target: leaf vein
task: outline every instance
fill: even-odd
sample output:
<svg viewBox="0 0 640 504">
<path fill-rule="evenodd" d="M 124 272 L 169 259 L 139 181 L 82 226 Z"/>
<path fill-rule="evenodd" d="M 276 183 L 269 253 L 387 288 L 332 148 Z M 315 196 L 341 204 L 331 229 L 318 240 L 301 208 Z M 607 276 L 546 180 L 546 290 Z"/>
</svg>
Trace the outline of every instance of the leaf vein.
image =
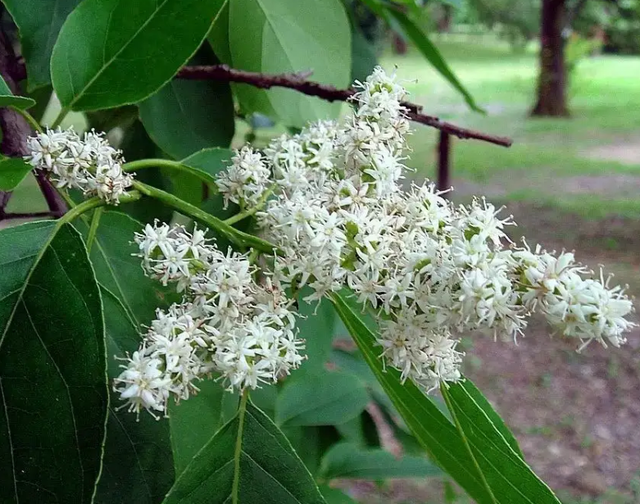
<svg viewBox="0 0 640 504">
<path fill-rule="evenodd" d="M 69 105 L 70 109 L 84 95 L 87 89 L 94 84 L 98 78 L 102 75 L 106 68 L 115 62 L 118 58 L 118 57 L 133 41 L 154 19 L 162 8 L 167 4 L 169 0 L 163 0 L 161 4 L 157 5 L 156 9 L 149 17 L 135 32 L 129 39 L 108 61 L 104 62 L 102 67 L 89 81 L 80 91 L 77 96 L 73 99 Z M 105 49 L 106 43 L 103 46 L 103 55 Z M 108 34 L 108 28 L 106 33 Z"/>
<path fill-rule="evenodd" d="M 13 478 L 15 499 L 17 504 L 19 503 L 19 500 L 17 486 L 17 479 L 15 463 L 14 454 L 13 442 L 11 432 L 9 415 L 8 406 L 6 400 L 2 383 L 2 377 L 0 377 L 0 396 L 2 397 L 2 401 L 5 413 L 5 417 L 7 424 L 7 431 L 10 451 L 11 457 L 11 463 Z"/>
<path fill-rule="evenodd" d="M 78 460 L 81 471 L 81 476 L 82 499 L 84 502 L 84 492 L 85 488 L 84 481 L 84 477 L 85 471 L 80 449 L 80 445 L 78 437 L 74 406 L 71 398 L 70 389 L 62 372 L 57 363 L 51 354 L 35 325 L 26 303 L 21 299 L 22 304 L 30 324 L 34 331 L 38 340 L 55 368 L 65 388 L 69 402 L 69 407 L 71 411 L 71 417 L 74 429 L 74 435 L 76 442 L 76 448 L 78 455 Z"/>
</svg>

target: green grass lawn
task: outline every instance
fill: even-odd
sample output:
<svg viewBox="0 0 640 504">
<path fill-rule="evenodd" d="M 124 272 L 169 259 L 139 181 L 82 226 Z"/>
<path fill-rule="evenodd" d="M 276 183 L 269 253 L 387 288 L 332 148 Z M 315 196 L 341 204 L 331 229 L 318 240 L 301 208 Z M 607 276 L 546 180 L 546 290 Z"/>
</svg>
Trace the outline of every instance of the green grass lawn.
<svg viewBox="0 0 640 504">
<path fill-rule="evenodd" d="M 504 186 L 499 199 L 546 203 L 591 217 L 601 217 L 614 214 L 632 217 L 640 214 L 640 198 L 636 197 L 632 183 L 625 191 L 600 190 L 586 198 L 583 193 L 558 195 L 562 186 L 576 176 L 640 176 L 640 57 L 598 56 L 581 60 L 570 80 L 570 118 L 533 119 L 527 115 L 534 101 L 537 72 L 537 58 L 534 49 L 517 55 L 501 44 L 447 38 L 435 41 L 456 74 L 487 113 L 483 115 L 470 111 L 456 91 L 428 65 L 419 53 L 411 50 L 406 56 L 385 56 L 381 62 L 387 68 L 395 67 L 411 94 L 411 100 L 424 105 L 425 112 L 464 126 L 512 137 L 516 143 L 509 149 L 471 140 L 455 141 L 453 155 L 453 183 L 466 180 L 487 186 L 491 195 L 491 185 Z M 417 170 L 417 176 L 432 176 L 435 160 L 434 155 L 435 133 L 427 127 L 418 127 L 411 138 L 410 144 L 413 150 L 410 166 Z M 618 162 L 614 151 L 608 160 L 594 159 L 589 152 L 597 146 L 615 146 L 615 151 L 636 145 L 637 160 Z"/>
</svg>

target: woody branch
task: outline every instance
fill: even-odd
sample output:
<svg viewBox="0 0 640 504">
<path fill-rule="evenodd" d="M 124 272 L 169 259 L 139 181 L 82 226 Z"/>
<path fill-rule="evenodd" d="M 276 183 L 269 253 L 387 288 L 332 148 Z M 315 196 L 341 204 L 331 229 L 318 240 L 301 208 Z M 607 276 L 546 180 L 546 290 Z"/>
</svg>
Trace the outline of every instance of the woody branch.
<svg viewBox="0 0 640 504">
<path fill-rule="evenodd" d="M 273 87 L 282 87 L 292 89 L 310 96 L 315 96 L 327 101 L 347 101 L 357 92 L 353 88 L 339 89 L 333 86 L 307 80 L 308 74 L 265 74 L 230 68 L 226 65 L 212 65 L 210 66 L 190 66 L 184 67 L 178 72 L 177 77 L 182 79 L 197 80 L 212 80 L 242 83 L 263 89 L 269 89 Z M 442 120 L 437 117 L 422 113 L 422 106 L 411 102 L 401 102 L 407 110 L 407 115 L 412 121 L 429 126 L 462 139 L 474 139 L 506 147 L 512 146 L 512 140 L 507 137 L 497 136 L 466 128 L 460 127 Z"/>
</svg>

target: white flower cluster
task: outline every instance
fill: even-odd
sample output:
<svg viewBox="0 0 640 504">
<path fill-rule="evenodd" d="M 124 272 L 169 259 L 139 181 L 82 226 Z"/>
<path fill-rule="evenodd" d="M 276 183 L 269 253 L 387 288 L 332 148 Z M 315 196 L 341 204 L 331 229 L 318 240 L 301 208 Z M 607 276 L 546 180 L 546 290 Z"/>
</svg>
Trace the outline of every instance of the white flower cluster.
<svg viewBox="0 0 640 504">
<path fill-rule="evenodd" d="M 270 172 L 259 153 L 254 151 L 247 147 L 243 147 L 232 159 L 232 165 L 218 177 L 217 184 L 220 190 L 224 195 L 226 205 L 230 201 L 244 206 L 245 204 L 252 205 L 257 204 L 260 197 L 265 191 L 270 178 Z"/>
<path fill-rule="evenodd" d="M 378 67 L 354 96 L 356 111 L 344 125 L 326 122 L 311 125 L 296 136 L 277 138 L 261 155 L 246 147 L 239 153 L 229 173 L 221 175 L 219 188 L 230 201 L 255 201 L 274 183 L 278 189 L 257 218 L 267 237 L 283 251 L 273 261 L 274 280 L 284 286 L 300 287 L 307 285 L 314 289 L 308 300 L 318 299 L 348 286 L 365 309 L 374 311 L 380 326 L 379 340 L 385 360 L 427 391 L 443 382 L 459 380 L 462 353 L 456 350 L 457 335 L 478 329 L 501 339 L 513 339 L 523 331 L 528 317 L 535 311 L 542 313 L 559 333 L 582 340 L 583 346 L 592 341 L 618 346 L 625 341 L 623 335 L 633 324 L 625 319 L 633 305 L 620 288 L 609 288 L 606 281 L 592 278 L 565 253 L 557 257 L 539 248 L 517 247 L 508 241 L 503 228 L 513 222 L 498 217 L 499 210 L 480 198 L 468 206 L 457 207 L 440 196 L 432 185 L 413 186 L 407 191 L 401 190 L 405 142 L 409 127 L 403 106 L 404 89 Z"/>
<path fill-rule="evenodd" d="M 255 269 L 244 255 L 234 253 L 224 254 L 208 241 L 202 231 L 195 229 L 191 234 L 181 227 L 155 224 L 146 226 L 143 232 L 135 235 L 145 272 L 165 285 L 175 283 L 178 291 L 183 293 L 182 304 L 173 304 L 167 312 L 160 310 L 144 338 L 142 346 L 128 359 L 123 372 L 115 381 L 115 387 L 132 411 L 139 413 L 141 409 L 161 412 L 166 411 L 168 398 L 185 399 L 198 390 L 195 381 L 216 372 L 231 389 L 257 388 L 260 383 L 273 383 L 299 366 L 303 359 L 299 351 L 304 348 L 303 341 L 296 337 L 295 316 L 284 293 L 267 278 L 263 286 L 252 279 Z"/>
<path fill-rule="evenodd" d="M 123 158 L 120 151 L 111 147 L 103 135 L 94 131 L 86 132 L 81 138 L 72 128 L 65 130 L 59 128 L 55 130 L 47 130 L 27 139 L 27 145 L 30 152 L 25 158 L 34 168 L 47 172 L 59 188 L 67 187 L 71 189 L 76 188 L 82 190 L 84 194 L 100 197 L 110 204 L 118 205 L 120 196 L 132 185 L 133 176 L 122 171 Z"/>
</svg>

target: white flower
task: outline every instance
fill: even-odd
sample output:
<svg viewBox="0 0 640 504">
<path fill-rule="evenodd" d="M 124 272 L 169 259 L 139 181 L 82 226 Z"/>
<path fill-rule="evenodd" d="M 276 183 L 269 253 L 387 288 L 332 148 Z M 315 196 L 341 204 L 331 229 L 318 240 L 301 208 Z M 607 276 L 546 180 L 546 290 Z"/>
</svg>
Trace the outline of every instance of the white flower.
<svg viewBox="0 0 640 504">
<path fill-rule="evenodd" d="M 306 127 L 297 135 L 275 138 L 262 155 L 248 146 L 237 152 L 229 169 L 218 176 L 218 186 L 227 201 L 254 206 L 271 187 L 274 194 L 256 214 L 259 231 L 280 249 L 277 256 L 252 264 L 247 255 L 220 252 L 200 231 L 154 224 L 135 236 L 145 273 L 164 283 L 174 283 L 183 296 L 182 305 L 157 314 L 140 351 L 147 368 L 134 360 L 119 380 L 132 409 L 163 410 L 168 397 L 185 398 L 198 390 L 194 383 L 213 372 L 231 389 L 240 390 L 273 383 L 300 365 L 305 342 L 297 337 L 294 310 L 284 291 L 311 290 L 304 299 L 313 302 L 349 286 L 363 309 L 372 313 L 381 329 L 377 339 L 384 363 L 399 370 L 403 381 L 409 379 L 426 391 L 459 380 L 463 354 L 456 349 L 459 335 L 480 331 L 501 340 L 515 340 L 523 331 L 532 312 L 541 312 L 557 333 L 580 340 L 580 349 L 592 341 L 619 346 L 633 324 L 627 318 L 633 306 L 623 291 L 575 264 L 573 253 L 550 254 L 541 248 L 517 247 L 508 240 L 504 227 L 514 223 L 484 199 L 474 199 L 470 205 L 453 206 L 430 184 L 414 185 L 405 192 L 400 185 L 408 130 L 403 87 L 378 67 L 364 83 L 356 83 L 354 114 L 343 123 L 319 122 Z M 78 183 L 69 167 L 90 163 L 81 142 L 73 141 L 74 149 L 60 149 L 65 134 L 58 133 L 42 139 L 32 162 L 63 173 L 63 183 Z M 91 156 L 110 156 L 99 135 L 89 140 Z"/>
<path fill-rule="evenodd" d="M 197 382 L 214 373 L 220 376 L 230 389 L 256 388 L 264 383 L 274 383 L 301 364 L 303 357 L 299 352 L 304 349 L 303 341 L 297 338 L 294 313 L 290 310 L 290 302 L 280 287 L 268 278 L 263 286 L 254 280 L 255 269 L 246 256 L 231 252 L 223 255 L 198 228 L 190 233 L 180 226 L 171 227 L 156 222 L 135 235 L 144 272 L 164 283 L 175 282 L 177 290 L 183 293 L 182 303 L 173 305 L 166 311 L 158 310 L 141 346 L 114 384 L 132 411 L 166 411 L 167 401 L 172 395 L 176 400 L 185 399 L 198 392 Z"/>
<path fill-rule="evenodd" d="M 267 189 L 270 175 L 270 171 L 265 164 L 260 153 L 255 151 L 249 147 L 246 146 L 236 152 L 236 154 L 232 159 L 232 165 L 228 170 L 224 171 L 219 174 L 216 182 L 220 192 L 224 195 L 226 205 L 229 201 L 240 204 L 244 204 L 255 205 L 263 194 Z"/>
<path fill-rule="evenodd" d="M 85 133 L 82 139 L 74 132 L 73 128 L 66 130 L 59 128 L 55 131 L 48 129 L 44 132 L 37 132 L 35 136 L 27 138 L 27 146 L 30 152 L 25 158 L 35 168 L 47 172 L 59 188 L 81 189 L 85 194 L 98 196 L 109 204 L 117 205 L 120 198 L 133 183 L 133 174 L 123 173 L 122 168 L 123 159 L 120 152 L 109 145 L 104 136 L 93 131 Z"/>
<path fill-rule="evenodd" d="M 120 398 L 127 401 L 128 409 L 139 415 L 141 410 L 145 409 L 155 416 L 154 411 L 164 412 L 166 408 L 166 402 L 170 392 L 171 379 L 161 370 L 161 360 L 148 356 L 146 347 L 142 346 L 140 350 L 136 351 L 128 360 L 128 364 L 120 366 L 125 370 L 114 382 L 114 390 L 120 393 Z"/>
</svg>

